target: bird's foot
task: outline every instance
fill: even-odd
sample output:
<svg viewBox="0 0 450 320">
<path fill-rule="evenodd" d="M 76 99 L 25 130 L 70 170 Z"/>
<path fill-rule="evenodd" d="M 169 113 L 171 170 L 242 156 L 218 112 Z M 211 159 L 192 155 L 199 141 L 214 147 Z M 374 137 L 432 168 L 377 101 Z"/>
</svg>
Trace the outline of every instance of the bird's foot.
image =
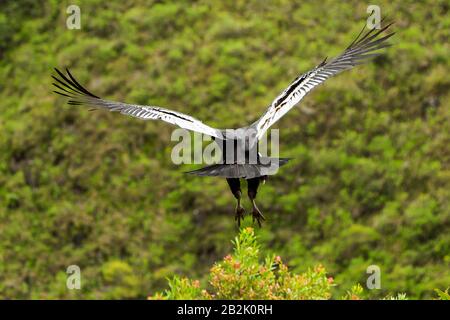
<svg viewBox="0 0 450 320">
<path fill-rule="evenodd" d="M 239 204 L 236 208 L 235 213 L 235 221 L 237 222 L 238 226 L 239 228 L 241 224 L 241 218 L 242 220 L 244 219 L 245 209 L 240 205 Z"/>
<path fill-rule="evenodd" d="M 262 221 L 265 221 L 265 218 L 258 208 L 257 209 L 256 205 L 254 206 L 253 207 L 252 215 L 253 221 L 254 224 L 256 220 L 260 228 L 262 225 Z"/>
</svg>

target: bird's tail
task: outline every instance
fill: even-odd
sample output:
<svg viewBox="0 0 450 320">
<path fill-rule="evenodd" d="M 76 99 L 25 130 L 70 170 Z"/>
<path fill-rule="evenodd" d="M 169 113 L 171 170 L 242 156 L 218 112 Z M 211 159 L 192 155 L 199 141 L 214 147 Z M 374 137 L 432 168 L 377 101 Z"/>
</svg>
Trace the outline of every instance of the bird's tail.
<svg viewBox="0 0 450 320">
<path fill-rule="evenodd" d="M 279 168 L 288 162 L 292 158 L 267 158 L 262 160 L 260 164 L 216 164 L 210 165 L 193 171 L 185 172 L 187 173 L 196 175 L 201 176 L 213 176 L 231 178 L 242 178 L 249 179 L 262 176 L 272 175 L 276 174 Z"/>
</svg>

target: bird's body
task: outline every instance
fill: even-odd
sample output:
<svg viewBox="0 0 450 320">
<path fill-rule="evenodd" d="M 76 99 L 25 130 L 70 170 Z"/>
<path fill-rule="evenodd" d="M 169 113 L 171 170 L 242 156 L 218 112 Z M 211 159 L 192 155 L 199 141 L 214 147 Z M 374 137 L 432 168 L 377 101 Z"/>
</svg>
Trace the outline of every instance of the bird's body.
<svg viewBox="0 0 450 320">
<path fill-rule="evenodd" d="M 395 33 L 377 37 L 392 24 L 389 24 L 380 30 L 372 29 L 363 34 L 364 28 L 355 40 L 344 51 L 341 55 L 329 61 L 325 60 L 314 68 L 298 77 L 272 102 L 264 114 L 255 122 L 249 126 L 236 129 L 219 129 L 213 128 L 186 114 L 155 106 L 143 106 L 105 100 L 93 94 L 79 84 L 67 69 L 67 76 L 55 69 L 60 78 L 53 76 L 56 81 L 54 85 L 57 89 L 56 93 L 68 97 L 70 105 L 86 105 L 118 112 L 145 120 L 162 120 L 188 130 L 195 131 L 212 137 L 222 152 L 221 162 L 188 173 L 202 176 L 214 176 L 226 178 L 231 191 L 237 200 L 235 215 L 238 225 L 244 216 L 244 210 L 241 204 L 242 191 L 240 185 L 240 179 L 246 179 L 248 187 L 248 195 L 252 203 L 252 211 L 253 219 L 261 226 L 261 221 L 265 219 L 256 205 L 255 200 L 260 183 L 265 181 L 269 175 L 277 173 L 279 167 L 287 163 L 288 159 L 262 156 L 259 151 L 259 141 L 271 126 L 297 104 L 307 93 L 327 79 L 343 71 L 365 62 L 378 55 L 376 51 L 389 46 L 386 41 Z"/>
<path fill-rule="evenodd" d="M 289 159 L 285 158 L 270 157 L 264 156 L 259 152 L 259 141 L 256 137 L 256 129 L 252 127 L 242 127 L 244 128 L 222 130 L 223 139 L 213 138 L 217 147 L 221 152 L 221 157 L 218 163 L 196 170 L 187 173 L 189 173 L 201 176 L 217 176 L 229 178 L 244 178 L 248 179 L 275 174 L 280 166 L 286 164 Z"/>
</svg>

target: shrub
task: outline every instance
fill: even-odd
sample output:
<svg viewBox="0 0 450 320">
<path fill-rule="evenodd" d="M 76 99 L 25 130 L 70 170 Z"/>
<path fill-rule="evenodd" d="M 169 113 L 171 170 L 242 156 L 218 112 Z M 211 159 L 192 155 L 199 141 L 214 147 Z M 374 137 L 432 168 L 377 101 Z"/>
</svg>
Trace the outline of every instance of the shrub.
<svg viewBox="0 0 450 320">
<path fill-rule="evenodd" d="M 302 300 L 309 299 L 329 299 L 331 295 L 331 288 L 333 284 L 333 279 L 327 276 L 324 267 L 320 265 L 301 274 L 295 274 L 290 272 L 287 265 L 283 263 L 279 256 L 269 255 L 261 262 L 260 255 L 260 248 L 253 229 L 249 227 L 242 229 L 233 242 L 234 246 L 234 253 L 226 256 L 221 262 L 215 264 L 210 270 L 209 281 L 210 288 L 202 289 L 199 281 L 176 276 L 169 280 L 169 289 L 162 293 L 155 294 L 151 299 L 289 299 L 293 300 L 298 299 Z"/>
</svg>

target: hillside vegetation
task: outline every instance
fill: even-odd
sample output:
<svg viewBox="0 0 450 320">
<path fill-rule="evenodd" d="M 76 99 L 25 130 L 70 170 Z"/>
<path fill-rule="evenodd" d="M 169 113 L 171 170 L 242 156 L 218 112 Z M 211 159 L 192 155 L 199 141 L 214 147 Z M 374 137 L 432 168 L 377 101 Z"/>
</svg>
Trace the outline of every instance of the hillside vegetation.
<svg viewBox="0 0 450 320">
<path fill-rule="evenodd" d="M 1 1 L 0 17 L 0 298 L 144 298 L 167 289 L 167 278 L 188 277 L 207 284 L 209 267 L 233 249 L 230 240 L 238 234 L 234 219 L 234 199 L 224 179 L 196 177 L 182 173 L 199 166 L 176 166 L 170 161 L 172 125 L 141 121 L 120 115 L 65 104 L 65 99 L 52 93 L 52 67 L 69 68 L 79 81 L 95 94 L 113 100 L 162 106 L 190 114 L 214 127 L 242 127 L 256 120 L 271 102 L 295 77 L 344 49 L 359 32 L 367 17 L 365 1 L 259 1 L 255 0 L 170 2 L 150 1 L 77 1 L 81 9 L 81 30 L 66 29 L 66 1 Z M 449 42 L 450 18 L 447 1 L 395 1 L 376 2 L 395 24 L 394 46 L 374 61 L 326 81 L 273 127 L 280 128 L 280 156 L 295 158 L 259 189 L 258 203 L 268 221 L 256 232 L 264 252 L 280 254 L 294 274 L 304 274 L 321 263 L 337 284 L 330 293 L 332 298 L 342 297 L 356 284 L 366 285 L 366 267 L 377 264 L 381 271 L 381 290 L 365 290 L 366 298 L 382 298 L 393 292 L 403 292 L 410 298 L 435 298 L 434 289 L 446 290 L 450 285 L 450 173 Z M 76 264 L 81 268 L 82 290 L 66 289 L 67 266 Z M 245 218 L 243 227 L 251 226 L 251 218 Z M 243 205 L 250 210 L 250 203 L 245 199 Z"/>
</svg>

